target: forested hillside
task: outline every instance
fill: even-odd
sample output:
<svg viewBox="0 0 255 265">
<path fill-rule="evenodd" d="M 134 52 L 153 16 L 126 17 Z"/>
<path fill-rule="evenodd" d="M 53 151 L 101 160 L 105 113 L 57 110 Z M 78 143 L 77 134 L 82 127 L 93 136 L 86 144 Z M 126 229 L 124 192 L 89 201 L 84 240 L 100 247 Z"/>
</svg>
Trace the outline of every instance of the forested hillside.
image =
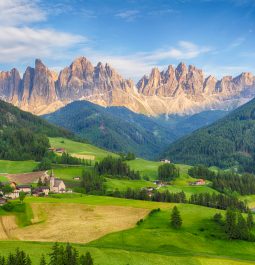
<svg viewBox="0 0 255 265">
<path fill-rule="evenodd" d="M 162 151 L 165 145 L 177 138 L 167 129 L 153 121 L 147 116 L 136 114 L 124 108 L 105 108 L 86 101 L 76 101 L 59 110 L 54 113 L 50 114 L 44 116 L 47 120 L 57 125 L 65 128 L 75 133 L 79 136 L 86 139 L 93 144 L 116 152 L 132 152 L 147 158 L 153 158 Z"/>
<path fill-rule="evenodd" d="M 255 155 L 255 98 L 253 100 L 232 112 L 231 114 L 209 126 L 198 130 L 188 136 L 181 139 L 170 145 L 170 146 L 162 156 L 167 157 L 176 162 L 180 162 L 190 164 L 205 164 L 209 166 L 215 165 L 221 167 L 225 167 L 238 166 L 241 171 L 255 172 L 255 165 L 254 161 Z"/>
<path fill-rule="evenodd" d="M 151 159 L 158 158 L 160 153 L 164 150 L 165 146 L 176 140 L 182 136 L 187 134 L 202 126 L 210 124 L 227 113 L 223 111 L 212 111 L 204 112 L 191 116 L 170 115 L 168 116 L 150 117 L 140 114 L 135 113 L 124 107 L 109 107 L 105 108 L 86 101 L 76 101 L 53 113 L 43 116 L 46 120 L 62 127 L 64 127 L 73 132 L 86 139 L 93 144 L 116 152 L 132 152 L 139 156 Z"/>
<path fill-rule="evenodd" d="M 54 125 L 52 125 L 40 118 L 29 113 L 22 111 L 15 107 L 10 104 L 0 101 L 0 159 L 19 160 L 26 160 L 30 159 L 34 160 L 40 160 L 44 155 L 46 151 L 49 146 L 49 141 L 47 136 L 55 137 L 53 136 L 73 137 L 73 135 L 67 131 L 63 129 L 61 129 Z"/>
</svg>

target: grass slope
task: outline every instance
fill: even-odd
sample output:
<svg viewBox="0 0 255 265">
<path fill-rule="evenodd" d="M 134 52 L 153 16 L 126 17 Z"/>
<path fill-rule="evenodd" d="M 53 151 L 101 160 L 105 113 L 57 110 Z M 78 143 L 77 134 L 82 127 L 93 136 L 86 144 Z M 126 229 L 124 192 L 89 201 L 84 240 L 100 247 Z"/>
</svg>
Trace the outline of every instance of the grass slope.
<svg viewBox="0 0 255 265">
<path fill-rule="evenodd" d="M 171 264 L 180 265 L 184 264 L 197 265 L 214 265 L 219 264 L 242 265 L 250 264 L 254 263 L 255 259 L 254 249 L 255 243 L 240 241 L 230 241 L 225 238 L 225 235 L 211 219 L 214 214 L 220 210 L 193 205 L 187 205 L 177 204 L 183 219 L 183 227 L 177 231 L 171 228 L 169 224 L 170 209 L 175 205 L 173 204 L 139 201 L 97 196 L 82 196 L 74 194 L 70 195 L 59 195 L 58 198 L 27 198 L 25 203 L 44 203 L 48 205 L 62 204 L 67 203 L 71 205 L 75 203 L 88 205 L 98 205 L 102 206 L 107 205 L 129 206 L 148 209 L 152 209 L 160 207 L 163 210 L 149 217 L 140 225 L 130 229 L 119 232 L 115 232 L 87 244 L 74 244 L 82 254 L 88 250 L 91 252 L 96 264 L 105 265 L 149 265 L 156 264 L 160 265 Z M 41 254 L 48 254 L 52 245 L 53 244 L 47 243 L 12 241 L 0 241 L 0 249 L 1 254 L 6 254 L 11 250 L 13 251 L 18 246 L 22 249 L 26 249 L 34 261 L 38 261 Z"/>
<path fill-rule="evenodd" d="M 96 160 L 100 160 L 108 155 L 117 156 L 116 154 L 94 146 L 90 144 L 83 143 L 74 141 L 64 138 L 60 137 L 55 137 L 57 138 L 49 138 L 51 147 L 58 148 L 65 148 L 65 150 L 69 153 L 73 155 L 79 155 L 84 156 L 85 159 L 90 159 L 94 160 L 94 157 Z"/>
<path fill-rule="evenodd" d="M 35 167 L 36 167 L 37 163 L 38 162 L 32 161 L 16 161 L 0 160 L 0 174 L 3 173 L 15 174 L 20 173 L 32 172 Z"/>
</svg>

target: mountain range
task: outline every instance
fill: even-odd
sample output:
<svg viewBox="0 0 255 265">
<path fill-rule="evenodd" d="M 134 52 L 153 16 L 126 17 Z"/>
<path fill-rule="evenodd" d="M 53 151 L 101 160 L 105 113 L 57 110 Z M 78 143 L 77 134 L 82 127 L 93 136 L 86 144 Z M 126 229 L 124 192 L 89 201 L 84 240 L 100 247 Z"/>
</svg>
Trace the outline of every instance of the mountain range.
<svg viewBox="0 0 255 265">
<path fill-rule="evenodd" d="M 165 71 L 161 71 L 157 68 L 153 68 L 149 76 L 144 76 L 135 84 L 131 79 L 125 79 L 113 69 L 110 65 L 99 63 L 95 66 L 88 60 L 84 57 L 80 57 L 73 61 L 71 65 L 65 68 L 58 74 L 46 67 L 41 60 L 36 59 L 34 68 L 28 66 L 22 77 L 16 68 L 6 72 L 0 72 L 0 98 L 22 109 L 38 115 L 50 113 L 76 100 L 86 100 L 102 106 L 123 106 L 135 112 L 153 116 L 164 114 L 194 114 L 205 110 L 218 109 L 226 110 L 235 108 L 253 98 L 255 94 L 255 77 L 250 73 L 243 73 L 236 77 L 226 76 L 219 80 L 212 76 L 205 76 L 202 70 L 198 69 L 194 66 L 187 66 L 182 62 L 175 68 L 171 64 Z"/>
<path fill-rule="evenodd" d="M 52 123 L 67 129 L 71 131 L 80 137 L 87 140 L 95 145 L 99 146 L 112 151 L 125 153 L 132 152 L 138 156 L 150 159 L 158 158 L 165 148 L 168 145 L 182 136 L 191 132 L 200 127 L 211 123 L 227 114 L 227 112 L 221 111 L 215 111 L 203 112 L 190 116 L 171 115 L 166 118 L 165 116 L 155 117 L 149 117 L 145 115 L 135 113 L 124 107 L 104 107 L 85 101 L 75 101 L 60 109 L 55 112 L 42 116 L 47 120 Z"/>
</svg>

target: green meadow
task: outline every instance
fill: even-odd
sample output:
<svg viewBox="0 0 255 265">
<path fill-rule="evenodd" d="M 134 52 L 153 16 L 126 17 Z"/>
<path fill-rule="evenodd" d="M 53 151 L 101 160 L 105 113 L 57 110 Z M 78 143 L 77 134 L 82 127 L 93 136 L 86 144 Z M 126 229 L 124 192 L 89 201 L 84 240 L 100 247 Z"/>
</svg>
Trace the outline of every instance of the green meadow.
<svg viewBox="0 0 255 265">
<path fill-rule="evenodd" d="M 36 167 L 37 163 L 38 162 L 32 161 L 16 161 L 0 160 L 0 176 L 2 172 L 3 173 L 15 174 L 20 173 L 32 172 L 35 167 Z"/>
<path fill-rule="evenodd" d="M 170 264 L 181 265 L 185 264 L 196 265 L 215 265 L 221 264 L 240 265 L 253 264 L 255 261 L 255 243 L 240 241 L 231 241 L 227 239 L 221 227 L 212 221 L 212 216 L 217 212 L 225 212 L 214 209 L 193 205 L 177 204 L 183 220 L 183 227 L 179 230 L 175 230 L 169 226 L 170 216 L 170 212 L 174 204 L 121 199 L 102 196 L 88 196 L 77 194 L 68 194 L 66 195 L 58 195 L 54 198 L 26 198 L 25 203 L 28 205 L 32 203 L 53 203 L 51 204 L 62 203 L 96 205 L 105 206 L 110 205 L 134 207 L 149 209 L 161 208 L 161 211 L 145 218 L 143 222 L 133 228 L 117 232 L 111 233 L 87 244 L 73 244 L 82 254 L 89 250 L 94 258 L 95 264 L 106 265 L 149 265 L 156 264 L 161 265 Z M 48 254 L 53 243 L 43 242 L 27 242 L 26 241 L 0 241 L 1 254 L 6 254 L 10 251 L 14 251 L 18 247 L 25 250 L 31 256 L 32 260 L 38 262 L 41 254 Z"/>
<path fill-rule="evenodd" d="M 117 156 L 116 154 L 110 152 L 92 145 L 90 144 L 77 142 L 64 138 L 59 137 L 57 138 L 49 138 L 51 147 L 58 148 L 64 148 L 67 152 L 71 154 L 82 155 L 88 156 L 89 160 L 89 156 L 94 157 L 95 157 L 96 160 L 100 160 L 108 155 Z"/>
</svg>

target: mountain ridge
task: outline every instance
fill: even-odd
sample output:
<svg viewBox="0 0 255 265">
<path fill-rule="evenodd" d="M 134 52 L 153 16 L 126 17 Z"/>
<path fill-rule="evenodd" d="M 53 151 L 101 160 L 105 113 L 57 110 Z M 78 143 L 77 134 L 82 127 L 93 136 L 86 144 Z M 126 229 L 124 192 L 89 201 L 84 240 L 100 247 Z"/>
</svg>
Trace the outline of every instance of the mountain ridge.
<svg viewBox="0 0 255 265">
<path fill-rule="evenodd" d="M 115 70 L 108 64 L 99 63 L 94 67 L 90 61 L 84 57 L 79 57 L 72 62 L 70 66 L 64 68 L 58 75 L 45 66 L 40 59 L 36 59 L 34 68 L 28 66 L 22 78 L 16 68 L 6 72 L 0 72 L 0 98 L 22 109 L 38 115 L 50 113 L 76 100 L 86 100 L 102 106 L 121 106 L 126 107 L 135 112 L 147 115 L 156 116 L 162 114 L 193 114 L 201 111 L 213 109 L 226 110 L 235 108 L 245 103 L 255 96 L 255 78 L 250 72 L 243 73 L 236 77 L 226 76 L 219 80 L 212 76 L 205 76 L 202 70 L 192 65 L 187 66 L 182 62 L 175 68 L 170 64 L 166 70 L 161 71 L 157 68 L 153 68 L 149 76 L 144 76 L 135 84 L 131 79 L 125 79 Z"/>
<path fill-rule="evenodd" d="M 249 102 L 238 108 L 223 118 L 210 125 L 197 130 L 189 135 L 182 138 L 171 144 L 161 156 L 171 158 L 174 162 L 193 164 L 204 164 L 208 166 L 217 166 L 222 168 L 237 167 L 242 171 L 255 172 L 254 162 L 255 160 L 255 110 L 255 98 Z"/>
</svg>

